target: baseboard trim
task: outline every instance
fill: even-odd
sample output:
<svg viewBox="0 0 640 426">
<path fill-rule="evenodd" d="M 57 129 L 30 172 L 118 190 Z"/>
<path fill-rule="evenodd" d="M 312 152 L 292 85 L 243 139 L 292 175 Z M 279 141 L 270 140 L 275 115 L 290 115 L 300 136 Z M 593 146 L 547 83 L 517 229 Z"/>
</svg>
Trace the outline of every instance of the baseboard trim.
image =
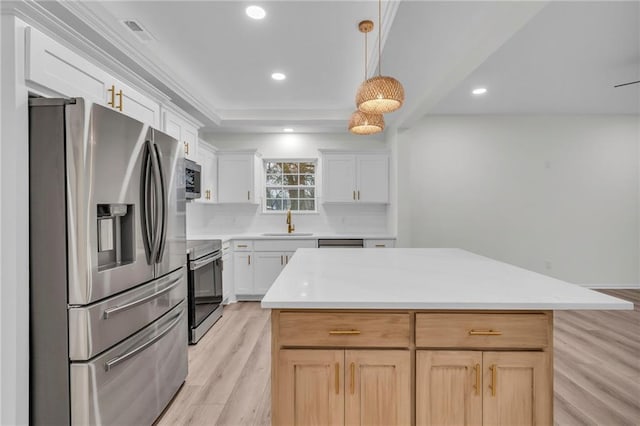
<svg viewBox="0 0 640 426">
<path fill-rule="evenodd" d="M 640 289 L 640 283 L 636 284 L 607 284 L 602 283 L 598 284 L 579 284 L 582 286 L 591 289 Z"/>
</svg>

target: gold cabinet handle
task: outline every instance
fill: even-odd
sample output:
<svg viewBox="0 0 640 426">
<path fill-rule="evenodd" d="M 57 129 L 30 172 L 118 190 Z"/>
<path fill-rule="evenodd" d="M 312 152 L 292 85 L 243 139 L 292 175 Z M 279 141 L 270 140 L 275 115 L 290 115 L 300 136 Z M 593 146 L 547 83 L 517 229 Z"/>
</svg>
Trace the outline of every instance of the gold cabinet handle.
<svg viewBox="0 0 640 426">
<path fill-rule="evenodd" d="M 335 366 L 335 390 L 336 394 L 339 394 L 339 390 L 340 382 L 339 377 L 340 371 L 340 367 L 339 363 L 336 363 Z"/>
<path fill-rule="evenodd" d="M 380 248 L 384 248 L 385 246 L 385 244 L 376 244 L 375 247 Z"/>
<path fill-rule="evenodd" d="M 492 380 L 491 385 L 491 390 L 492 396 L 496 396 L 497 386 L 497 366 L 494 364 L 490 366 Z"/>
<path fill-rule="evenodd" d="M 123 91 L 121 89 L 117 94 L 117 95 L 119 99 L 119 104 L 117 108 L 119 111 L 123 111 Z"/>
<path fill-rule="evenodd" d="M 356 200 L 356 192 L 354 189 L 353 194 L 353 200 Z"/>
<path fill-rule="evenodd" d="M 287 265 L 289 261 L 289 257 L 287 254 L 285 257 L 285 262 Z"/>
<path fill-rule="evenodd" d="M 283 259 L 284 256 L 281 255 L 281 265 L 283 265 L 284 264 Z"/>
<path fill-rule="evenodd" d="M 328 332 L 331 335 L 359 335 L 361 332 L 358 330 L 332 330 Z"/>
<path fill-rule="evenodd" d="M 189 155 L 189 143 L 185 142 L 183 142 L 184 147 L 184 151 L 185 155 Z"/>
<path fill-rule="evenodd" d="M 248 246 L 244 244 L 238 244 L 237 247 L 240 248 L 247 248 Z"/>
<path fill-rule="evenodd" d="M 474 367 L 476 376 L 475 386 L 474 386 L 476 393 L 476 395 L 480 395 L 481 387 L 481 368 L 480 364 L 476 364 Z"/>
<path fill-rule="evenodd" d="M 249 254 L 248 259 L 248 265 L 251 265 L 251 257 Z"/>
<path fill-rule="evenodd" d="M 469 330 L 468 334 L 471 335 L 502 335 L 502 332 L 500 331 L 490 329 L 488 330 L 477 330 L 471 329 L 473 330 Z"/>
<path fill-rule="evenodd" d="M 111 99 L 108 103 L 108 105 L 114 108 L 115 108 L 115 87 L 113 84 L 108 90 L 111 94 Z"/>
<path fill-rule="evenodd" d="M 350 365 L 350 393 L 353 394 L 354 394 L 355 390 L 355 364 L 352 362 Z"/>
<path fill-rule="evenodd" d="M 250 200 L 250 191 L 247 191 L 247 200 Z"/>
<path fill-rule="evenodd" d="M 360 200 L 360 192 L 358 189 L 357 194 L 357 200 Z"/>
</svg>

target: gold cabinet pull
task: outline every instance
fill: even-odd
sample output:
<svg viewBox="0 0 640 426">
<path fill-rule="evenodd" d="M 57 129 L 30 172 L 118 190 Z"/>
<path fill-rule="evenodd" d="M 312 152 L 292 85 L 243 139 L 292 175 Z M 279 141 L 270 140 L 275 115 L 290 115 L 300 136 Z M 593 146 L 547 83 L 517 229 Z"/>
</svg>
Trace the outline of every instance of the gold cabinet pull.
<svg viewBox="0 0 640 426">
<path fill-rule="evenodd" d="M 474 366 L 474 368 L 476 377 L 475 386 L 474 386 L 476 393 L 476 395 L 480 395 L 481 387 L 481 367 L 479 363 Z"/>
<path fill-rule="evenodd" d="M 494 364 L 490 366 L 492 380 L 491 387 L 490 385 L 491 389 L 492 396 L 496 396 L 497 386 L 497 366 Z"/>
<path fill-rule="evenodd" d="M 250 191 L 247 191 L 247 200 L 250 200 Z"/>
<path fill-rule="evenodd" d="M 354 189 L 353 194 L 353 200 L 356 200 L 356 192 Z"/>
<path fill-rule="evenodd" d="M 352 362 L 350 365 L 350 393 L 353 394 L 354 394 L 355 390 L 355 364 Z"/>
<path fill-rule="evenodd" d="M 237 247 L 240 248 L 246 248 L 249 247 L 245 244 L 238 244 Z"/>
<path fill-rule="evenodd" d="M 471 335 L 502 335 L 502 332 L 500 331 L 490 329 L 488 330 L 477 330 L 471 329 L 473 330 L 469 330 L 468 334 Z"/>
<path fill-rule="evenodd" d="M 339 394 L 339 390 L 340 380 L 339 382 L 340 367 L 339 363 L 336 363 L 335 366 L 335 390 L 336 394 Z"/>
<path fill-rule="evenodd" d="M 357 194 L 357 200 L 360 200 L 360 192 L 358 189 Z"/>
<path fill-rule="evenodd" d="M 385 244 L 376 244 L 375 247 L 380 248 L 384 248 L 385 246 Z"/>
<path fill-rule="evenodd" d="M 251 265 L 251 257 L 252 256 L 248 255 L 248 265 Z"/>
<path fill-rule="evenodd" d="M 359 335 L 361 332 L 358 330 L 332 330 L 328 332 L 331 335 Z"/>
<path fill-rule="evenodd" d="M 111 94 L 111 99 L 108 103 L 108 105 L 114 108 L 115 108 L 115 87 L 113 84 L 108 90 Z"/>
<path fill-rule="evenodd" d="M 119 99 L 119 104 L 117 108 L 119 111 L 123 111 L 123 91 L 121 89 L 117 94 L 117 95 Z"/>
<path fill-rule="evenodd" d="M 289 258 L 289 257 L 287 254 L 285 257 L 285 263 L 288 264 Z"/>
<path fill-rule="evenodd" d="M 285 264 L 283 262 L 283 257 L 285 257 L 281 255 L 281 265 Z"/>
<path fill-rule="evenodd" d="M 183 142 L 184 147 L 184 151 L 185 155 L 189 155 L 189 143 L 185 142 Z"/>
</svg>

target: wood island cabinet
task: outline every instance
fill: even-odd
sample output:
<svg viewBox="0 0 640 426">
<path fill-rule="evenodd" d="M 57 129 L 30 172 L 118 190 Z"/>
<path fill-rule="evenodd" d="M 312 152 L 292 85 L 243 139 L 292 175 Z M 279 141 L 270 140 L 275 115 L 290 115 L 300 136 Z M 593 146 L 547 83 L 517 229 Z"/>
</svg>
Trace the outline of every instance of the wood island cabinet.
<svg viewBox="0 0 640 426">
<path fill-rule="evenodd" d="M 495 425 L 551 425 L 553 421 L 552 344 L 552 312 L 447 311 L 305 310 L 272 310 L 272 425 L 279 425 Z"/>
</svg>

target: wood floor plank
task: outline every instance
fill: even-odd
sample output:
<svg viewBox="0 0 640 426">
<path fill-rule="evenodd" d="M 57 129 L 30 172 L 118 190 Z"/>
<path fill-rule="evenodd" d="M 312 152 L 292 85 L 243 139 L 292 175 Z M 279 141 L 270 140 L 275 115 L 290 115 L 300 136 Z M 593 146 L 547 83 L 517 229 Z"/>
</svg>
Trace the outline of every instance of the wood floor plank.
<svg viewBox="0 0 640 426">
<path fill-rule="evenodd" d="M 635 302 L 635 311 L 556 311 L 554 322 L 555 381 L 554 423 L 559 426 L 588 425 L 600 425 L 613 426 L 640 425 L 640 290 L 602 290 L 607 294 Z M 270 424 L 270 311 L 261 309 L 257 302 L 245 302 L 226 306 L 223 316 L 197 345 L 189 347 L 189 375 L 184 385 L 156 424 L 161 425 L 209 425 L 234 426 Z"/>
</svg>

